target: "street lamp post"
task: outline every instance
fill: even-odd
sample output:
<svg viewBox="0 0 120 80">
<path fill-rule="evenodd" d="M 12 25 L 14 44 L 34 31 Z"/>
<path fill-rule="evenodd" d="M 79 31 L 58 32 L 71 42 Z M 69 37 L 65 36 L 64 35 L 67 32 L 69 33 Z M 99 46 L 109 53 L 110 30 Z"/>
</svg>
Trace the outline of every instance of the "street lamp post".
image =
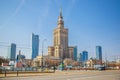
<svg viewBox="0 0 120 80">
<path fill-rule="evenodd" d="M 41 68 L 43 72 L 43 51 L 44 45 L 44 41 L 46 41 L 46 39 L 44 39 L 42 43 L 42 61 Z"/>
</svg>

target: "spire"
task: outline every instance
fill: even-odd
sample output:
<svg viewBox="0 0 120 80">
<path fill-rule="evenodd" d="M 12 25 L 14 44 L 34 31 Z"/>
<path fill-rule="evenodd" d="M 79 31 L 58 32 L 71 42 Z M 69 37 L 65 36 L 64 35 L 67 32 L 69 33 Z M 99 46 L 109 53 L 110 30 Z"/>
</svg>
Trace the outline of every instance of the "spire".
<svg viewBox="0 0 120 80">
<path fill-rule="evenodd" d="M 60 8 L 60 14 L 58 20 L 58 27 L 60 28 L 64 27 L 64 23 L 62 15 L 62 8 Z"/>
<path fill-rule="evenodd" d="M 62 17 L 62 8 L 60 8 L 60 17 Z"/>
</svg>

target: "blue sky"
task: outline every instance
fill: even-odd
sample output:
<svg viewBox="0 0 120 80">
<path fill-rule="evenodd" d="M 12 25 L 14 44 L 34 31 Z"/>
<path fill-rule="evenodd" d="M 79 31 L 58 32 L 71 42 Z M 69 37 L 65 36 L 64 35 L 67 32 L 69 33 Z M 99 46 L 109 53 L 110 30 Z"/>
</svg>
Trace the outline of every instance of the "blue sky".
<svg viewBox="0 0 120 80">
<path fill-rule="evenodd" d="M 69 28 L 69 45 L 72 46 L 78 46 L 78 53 L 82 52 L 83 50 L 87 50 L 89 54 L 89 57 L 95 57 L 95 46 L 98 45 L 102 46 L 103 58 L 103 60 L 106 56 L 107 58 L 112 60 L 116 58 L 114 57 L 120 56 L 120 0 L 0 0 L 0 56 L 4 56 L 6 57 L 9 53 L 9 47 L 11 43 L 16 43 L 17 45 L 17 53 L 18 55 L 18 50 L 21 50 L 24 55 L 28 58 L 31 58 L 31 37 L 32 33 L 38 34 L 40 39 L 40 48 L 39 55 L 41 55 L 41 44 L 44 39 L 48 39 L 47 40 L 44 44 L 44 53 L 47 54 L 47 47 L 53 45 L 53 29 L 57 27 L 57 22 L 60 11 L 60 7 L 62 7 L 62 12 L 64 20 L 65 28 Z"/>
</svg>

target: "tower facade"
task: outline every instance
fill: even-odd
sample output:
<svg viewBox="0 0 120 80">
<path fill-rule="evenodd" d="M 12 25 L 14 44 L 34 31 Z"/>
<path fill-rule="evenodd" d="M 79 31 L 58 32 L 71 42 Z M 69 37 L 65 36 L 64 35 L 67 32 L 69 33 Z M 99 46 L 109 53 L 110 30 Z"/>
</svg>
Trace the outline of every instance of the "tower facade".
<svg viewBox="0 0 120 80">
<path fill-rule="evenodd" d="M 100 46 L 96 46 L 96 59 L 102 61 L 102 47 Z"/>
<path fill-rule="evenodd" d="M 82 55 L 83 54 L 79 53 L 78 58 L 78 62 L 82 62 Z"/>
<path fill-rule="evenodd" d="M 88 52 L 87 51 L 83 51 L 82 54 L 82 62 L 84 62 L 88 60 Z"/>
<path fill-rule="evenodd" d="M 39 49 L 39 36 L 37 35 L 32 34 L 32 59 L 36 58 L 37 55 L 38 57 Z"/>
<path fill-rule="evenodd" d="M 74 49 L 74 54 L 73 52 L 74 60 L 77 61 L 77 46 L 75 46 Z"/>
<path fill-rule="evenodd" d="M 49 46 L 48 49 L 48 55 L 57 57 L 62 59 L 67 58 L 71 57 L 69 56 L 69 52 L 72 52 L 72 55 L 74 51 L 74 47 L 70 47 L 69 49 L 68 44 L 68 29 L 66 28 L 64 28 L 64 23 L 62 14 L 62 10 L 60 10 L 60 14 L 58 18 L 58 22 L 57 26 L 54 30 L 53 35 L 54 36 L 53 39 L 53 46 Z M 73 51 L 68 51 L 71 50 Z"/>
<path fill-rule="evenodd" d="M 11 44 L 10 55 L 10 60 L 11 60 L 15 61 L 16 55 L 16 44 L 14 43 Z"/>
</svg>

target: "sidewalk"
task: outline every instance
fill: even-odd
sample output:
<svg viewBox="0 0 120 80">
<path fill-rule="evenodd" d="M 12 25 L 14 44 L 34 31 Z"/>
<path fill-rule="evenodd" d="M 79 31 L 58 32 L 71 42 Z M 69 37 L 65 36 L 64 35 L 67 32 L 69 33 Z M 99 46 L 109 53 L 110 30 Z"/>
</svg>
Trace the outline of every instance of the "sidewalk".
<svg viewBox="0 0 120 80">
<path fill-rule="evenodd" d="M 6 77 L 20 77 L 31 76 L 43 76 L 52 75 L 50 76 L 55 75 L 66 75 L 79 74 L 87 73 L 91 72 L 95 72 L 96 71 L 92 71 L 78 70 L 66 70 L 62 71 L 60 70 L 56 70 L 54 74 L 53 70 L 52 72 L 18 72 L 18 76 L 17 76 L 17 72 L 11 73 L 6 73 Z M 0 78 L 5 77 L 5 76 L 4 72 L 3 74 L 0 74 Z"/>
</svg>

